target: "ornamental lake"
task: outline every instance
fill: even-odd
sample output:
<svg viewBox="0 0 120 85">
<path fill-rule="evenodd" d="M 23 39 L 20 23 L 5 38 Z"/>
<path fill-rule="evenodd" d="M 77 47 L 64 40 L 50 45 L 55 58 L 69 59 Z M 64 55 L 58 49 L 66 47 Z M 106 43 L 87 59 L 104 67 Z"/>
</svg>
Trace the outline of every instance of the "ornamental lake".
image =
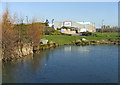
<svg viewBox="0 0 120 85">
<path fill-rule="evenodd" d="M 64 46 L 60 46 L 58 47 L 45 50 L 42 50 L 40 53 L 32 55 L 27 56 L 22 59 L 12 62 L 3 63 L 2 66 L 2 74 L 3 83 L 117 83 L 118 81 L 118 45 L 94 45 L 80 46 L 66 45 Z"/>
</svg>

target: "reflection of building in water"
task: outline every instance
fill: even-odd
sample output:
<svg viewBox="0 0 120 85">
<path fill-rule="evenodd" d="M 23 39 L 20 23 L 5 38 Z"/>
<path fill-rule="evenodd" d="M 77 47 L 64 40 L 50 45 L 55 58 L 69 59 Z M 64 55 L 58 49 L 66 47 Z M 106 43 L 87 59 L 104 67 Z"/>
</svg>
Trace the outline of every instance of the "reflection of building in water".
<svg viewBox="0 0 120 85">
<path fill-rule="evenodd" d="M 84 52 L 90 52 L 90 46 L 80 46 L 76 49 L 79 51 L 83 53 Z"/>
<path fill-rule="evenodd" d="M 65 46 L 64 49 L 64 51 L 69 52 L 73 51 L 77 51 L 78 53 L 78 51 L 83 53 L 84 52 L 90 52 L 91 48 L 90 50 L 91 46 L 71 46 L 73 47 L 69 46 Z"/>
<path fill-rule="evenodd" d="M 85 53 L 90 52 L 91 48 L 90 50 L 91 46 L 72 46 L 71 50 L 73 51 L 77 51 L 78 53 L 78 51 L 84 53 L 82 52 L 87 52 Z"/>
<path fill-rule="evenodd" d="M 70 51 L 71 53 L 71 46 L 66 46 L 68 47 L 64 47 L 64 51 Z"/>
</svg>

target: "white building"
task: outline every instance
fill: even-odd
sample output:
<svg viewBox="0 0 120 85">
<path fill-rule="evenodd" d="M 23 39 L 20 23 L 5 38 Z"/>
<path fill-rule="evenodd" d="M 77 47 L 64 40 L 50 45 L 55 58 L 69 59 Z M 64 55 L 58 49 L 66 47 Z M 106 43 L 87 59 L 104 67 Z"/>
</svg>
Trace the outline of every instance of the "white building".
<svg viewBox="0 0 120 85">
<path fill-rule="evenodd" d="M 96 32 L 96 27 L 90 22 L 75 22 L 69 21 L 66 21 L 62 22 L 54 22 L 54 29 L 57 30 L 55 29 L 60 28 L 64 26 L 65 27 L 72 27 L 77 28 L 72 30 L 79 32 L 77 33 L 82 32 L 88 32 L 86 31 L 91 32 Z"/>
</svg>

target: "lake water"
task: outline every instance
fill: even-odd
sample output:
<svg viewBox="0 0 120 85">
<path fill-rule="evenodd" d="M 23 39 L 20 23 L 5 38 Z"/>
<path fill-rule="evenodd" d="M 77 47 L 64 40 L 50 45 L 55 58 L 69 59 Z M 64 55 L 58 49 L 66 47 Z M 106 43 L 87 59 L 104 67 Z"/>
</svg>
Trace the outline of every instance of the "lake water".
<svg viewBox="0 0 120 85">
<path fill-rule="evenodd" d="M 3 83 L 117 83 L 118 81 L 118 46 L 116 45 L 99 45 L 79 46 L 75 46 L 68 45 L 64 46 L 61 46 L 54 48 L 42 51 L 38 54 L 34 54 L 33 58 L 31 55 L 30 55 L 24 58 L 14 62 L 3 63 L 2 69 L 3 73 Z"/>
</svg>

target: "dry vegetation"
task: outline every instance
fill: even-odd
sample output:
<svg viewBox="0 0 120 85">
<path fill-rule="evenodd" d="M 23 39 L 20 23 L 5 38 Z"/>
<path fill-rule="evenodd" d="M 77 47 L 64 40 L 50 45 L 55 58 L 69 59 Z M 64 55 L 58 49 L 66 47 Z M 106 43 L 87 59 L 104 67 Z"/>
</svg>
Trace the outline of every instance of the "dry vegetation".
<svg viewBox="0 0 120 85">
<path fill-rule="evenodd" d="M 17 17 L 15 15 L 12 17 L 9 12 L 8 8 L 6 8 L 6 10 L 4 14 L 2 16 L 0 26 L 1 24 L 2 30 L 2 38 L 1 36 L 3 52 L 4 53 L 3 56 L 5 57 L 9 57 L 12 53 L 14 49 L 12 48 L 16 47 L 20 47 L 21 45 L 25 43 L 32 42 L 34 44 L 39 44 L 39 42 L 43 33 L 43 24 L 41 23 L 36 23 L 35 21 L 30 24 L 17 23 L 17 24 L 15 23 L 19 21 L 16 21 L 16 19 Z"/>
<path fill-rule="evenodd" d="M 5 56 L 9 56 L 12 51 L 13 53 L 12 49 L 15 45 L 16 46 L 15 40 L 16 42 L 17 38 L 15 35 L 16 35 L 16 32 L 14 28 L 15 17 L 11 17 L 9 12 L 8 9 L 9 8 L 6 8 L 6 12 L 3 14 L 2 19 L 1 25 L 2 27 L 2 44 L 3 48 L 2 46 L 4 53 Z"/>
<path fill-rule="evenodd" d="M 33 22 L 32 24 L 29 24 L 27 28 L 28 28 L 27 31 L 29 37 L 31 41 L 35 43 L 35 44 L 39 44 L 39 42 L 41 38 L 41 37 L 43 34 L 43 27 L 42 23 L 37 23 Z"/>
</svg>

